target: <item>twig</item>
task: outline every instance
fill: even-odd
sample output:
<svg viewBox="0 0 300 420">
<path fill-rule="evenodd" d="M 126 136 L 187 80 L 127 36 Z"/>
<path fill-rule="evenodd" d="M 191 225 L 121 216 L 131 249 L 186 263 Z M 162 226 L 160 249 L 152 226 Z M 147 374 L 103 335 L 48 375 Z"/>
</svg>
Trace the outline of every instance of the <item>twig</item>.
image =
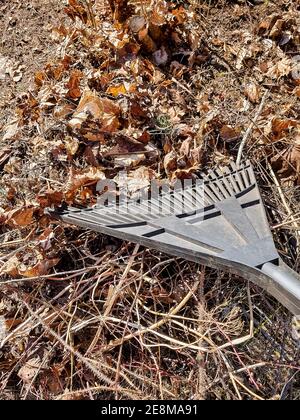
<svg viewBox="0 0 300 420">
<path fill-rule="evenodd" d="M 123 286 L 127 279 L 127 276 L 130 270 L 135 258 L 138 253 L 139 245 L 136 245 L 125 270 L 120 281 L 116 287 L 111 289 L 111 294 L 109 294 L 107 300 L 105 304 L 105 310 L 103 316 L 104 319 L 109 315 L 113 308 L 116 302 L 119 297 L 119 294 Z M 93 340 L 88 349 L 86 355 L 91 352 L 94 348 L 100 337 L 103 327 L 103 323 L 101 322 L 95 335 Z"/>
<path fill-rule="evenodd" d="M 267 160 L 267 165 L 268 169 L 276 187 L 277 187 L 279 195 L 284 206 L 287 212 L 287 216 L 291 221 L 291 225 L 296 229 L 295 233 L 297 244 L 297 251 L 299 250 L 300 244 L 300 232 L 299 225 L 293 214 L 293 213 L 286 199 L 279 182 L 276 176 L 270 163 Z"/>
<path fill-rule="evenodd" d="M 237 160 L 236 162 L 239 167 L 240 164 L 242 159 L 243 151 L 243 150 L 250 135 L 252 131 L 254 126 L 255 126 L 262 111 L 265 103 L 268 96 L 268 92 L 267 90 L 264 94 L 259 107 L 255 116 L 250 125 L 246 131 L 244 135 L 239 148 Z"/>
</svg>

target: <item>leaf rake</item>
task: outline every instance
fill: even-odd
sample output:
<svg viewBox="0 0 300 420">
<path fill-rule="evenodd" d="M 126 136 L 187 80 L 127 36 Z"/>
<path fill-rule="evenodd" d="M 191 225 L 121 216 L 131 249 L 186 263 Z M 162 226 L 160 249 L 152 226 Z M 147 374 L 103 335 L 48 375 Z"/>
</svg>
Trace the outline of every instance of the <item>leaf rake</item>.
<svg viewBox="0 0 300 420">
<path fill-rule="evenodd" d="M 49 210 L 51 215 L 67 223 L 79 226 L 128 241 L 134 242 L 153 249 L 212 267 L 234 273 L 257 284 L 278 300 L 295 315 L 300 315 L 300 276 L 284 263 L 276 249 L 252 166 L 250 162 L 238 166 L 232 162 L 229 167 L 209 171 L 208 175 L 204 175 L 202 183 L 147 199 L 115 206 L 97 206 L 82 209 L 74 208 L 62 209 L 57 211 Z"/>
</svg>

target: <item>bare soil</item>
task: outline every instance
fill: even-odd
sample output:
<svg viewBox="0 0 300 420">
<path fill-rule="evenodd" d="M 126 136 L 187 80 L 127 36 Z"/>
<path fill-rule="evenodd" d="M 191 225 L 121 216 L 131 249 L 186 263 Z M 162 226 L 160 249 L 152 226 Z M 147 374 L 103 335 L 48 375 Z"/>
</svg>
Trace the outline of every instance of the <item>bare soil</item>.
<svg viewBox="0 0 300 420">
<path fill-rule="evenodd" d="M 13 62 L 15 66 L 22 65 L 22 79 L 16 83 L 8 75 L 5 81 L 0 80 L 0 126 L 5 123 L 14 110 L 16 97 L 23 92 L 27 92 L 32 84 L 34 73 L 55 56 L 55 44 L 52 40 L 50 34 L 50 30 L 52 26 L 64 21 L 66 17 L 62 10 L 64 2 L 57 0 L 32 0 L 28 1 L 12 0 L 0 0 L 0 54 Z"/>
</svg>

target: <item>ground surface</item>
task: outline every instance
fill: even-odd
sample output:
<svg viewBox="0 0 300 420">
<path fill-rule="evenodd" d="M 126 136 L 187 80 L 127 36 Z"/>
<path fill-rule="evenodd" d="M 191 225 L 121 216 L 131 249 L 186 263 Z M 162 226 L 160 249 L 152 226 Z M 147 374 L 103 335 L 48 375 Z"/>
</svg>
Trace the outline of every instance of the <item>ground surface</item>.
<svg viewBox="0 0 300 420">
<path fill-rule="evenodd" d="M 96 181 L 104 178 L 115 179 L 119 170 L 127 170 L 134 189 L 146 185 L 153 178 L 171 181 L 197 177 L 201 171 L 236 160 L 242 139 L 252 123 L 252 128 L 242 154 L 253 161 L 266 204 L 269 219 L 279 251 L 288 264 L 299 272 L 300 157 L 299 122 L 300 74 L 294 64 L 299 52 L 299 6 L 297 1 L 221 1 L 153 2 L 151 9 L 146 2 L 111 1 L 114 14 L 107 3 L 93 1 L 93 15 L 85 2 L 65 1 L 2 1 L 0 17 L 1 36 L 0 53 L 0 349 L 0 398 L 31 399 L 125 399 L 129 398 L 200 399 L 299 399 L 299 342 L 289 312 L 259 288 L 236 277 L 53 221 L 44 214 L 44 207 L 63 204 L 90 205 L 96 201 Z"/>
<path fill-rule="evenodd" d="M 0 24 L 1 30 L 0 51 L 0 55 L 5 57 L 11 60 L 13 68 L 22 67 L 20 71 L 22 78 L 16 82 L 10 77 L 6 77 L 5 81 L 1 82 L 1 92 L 0 97 L 1 117 L 0 124 L 5 122 L 14 107 L 16 96 L 27 91 L 29 87 L 33 82 L 33 74 L 55 55 L 55 50 L 50 35 L 50 29 L 59 19 L 63 20 L 65 16 L 62 10 L 62 2 L 57 0 L 33 0 L 29 2 L 23 2 L 15 0 L 0 0 Z"/>
</svg>

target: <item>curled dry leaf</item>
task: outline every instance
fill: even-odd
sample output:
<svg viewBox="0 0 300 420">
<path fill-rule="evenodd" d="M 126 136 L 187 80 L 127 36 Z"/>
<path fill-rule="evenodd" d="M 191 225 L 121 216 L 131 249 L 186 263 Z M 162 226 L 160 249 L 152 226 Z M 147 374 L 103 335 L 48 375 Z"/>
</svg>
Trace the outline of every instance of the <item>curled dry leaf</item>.
<svg viewBox="0 0 300 420">
<path fill-rule="evenodd" d="M 74 21 L 75 21 L 78 17 L 82 22 L 87 23 L 88 19 L 88 13 L 86 9 L 76 0 L 68 0 L 68 6 L 64 9 L 67 15 Z"/>
<path fill-rule="evenodd" d="M 190 156 L 191 144 L 191 140 L 192 139 L 188 138 L 184 140 L 180 148 L 180 156 L 188 157 Z"/>
<path fill-rule="evenodd" d="M 11 227 L 25 227 L 31 224 L 33 221 L 34 208 L 30 207 L 32 208 L 21 208 L 13 210 L 7 214 L 6 220 L 6 224 Z"/>
<path fill-rule="evenodd" d="M 60 259 L 58 258 L 55 258 L 51 259 L 45 259 L 41 261 L 34 266 L 32 267 L 28 267 L 24 270 L 20 269 L 18 272 L 18 275 L 24 277 L 30 278 L 31 277 L 37 277 L 42 276 L 48 274 L 49 270 L 53 267 L 54 267 L 59 263 Z"/>
<path fill-rule="evenodd" d="M 4 316 L 0 316 L 0 343 L 5 339 L 7 332 L 8 329 L 7 326 Z"/>
<path fill-rule="evenodd" d="M 51 268 L 57 265 L 60 260 L 59 258 L 54 258 L 50 259 L 44 258 L 37 263 L 33 266 L 29 266 L 21 262 L 17 256 L 13 256 L 6 261 L 6 263 L 1 267 L 0 272 L 1 275 L 7 274 L 13 277 L 26 277 L 24 278 L 37 277 L 42 276 L 47 274 Z"/>
<path fill-rule="evenodd" d="M 30 384 L 35 377 L 37 375 L 41 368 L 41 361 L 39 357 L 29 360 L 22 366 L 18 372 L 18 375 L 21 380 L 26 384 Z"/>
<path fill-rule="evenodd" d="M 259 86 L 255 82 L 251 82 L 247 84 L 245 88 L 245 94 L 248 99 L 253 103 L 255 104 L 259 102 L 261 97 L 260 90 Z"/>
<path fill-rule="evenodd" d="M 136 84 L 132 84 L 125 82 L 123 82 L 123 83 L 111 86 L 107 89 L 107 93 L 112 96 L 117 97 L 120 95 L 124 95 L 130 93 L 132 93 L 136 91 Z"/>
<path fill-rule="evenodd" d="M 145 160 L 145 155 L 140 153 L 138 154 L 134 154 L 120 155 L 114 158 L 114 162 L 116 167 L 124 167 L 126 168 L 135 167 Z"/>
<path fill-rule="evenodd" d="M 144 166 L 142 166 L 137 169 L 129 173 L 127 178 L 125 178 L 118 176 L 115 179 L 116 182 L 119 188 L 125 188 L 128 194 L 132 195 L 146 188 L 150 185 L 151 180 L 155 179 L 158 175 L 152 169 Z"/>
<path fill-rule="evenodd" d="M 161 47 L 161 48 L 153 53 L 153 59 L 156 65 L 159 66 L 165 66 L 167 63 L 169 59 L 169 56 L 164 46 Z"/>
<path fill-rule="evenodd" d="M 41 208 L 51 207 L 53 206 L 57 206 L 61 204 L 63 200 L 64 196 L 63 192 L 59 191 L 47 191 L 46 193 L 37 197 L 37 199 L 39 203 Z"/>
<path fill-rule="evenodd" d="M 176 169 L 172 174 L 172 175 L 171 179 L 174 180 L 179 179 L 183 180 L 186 179 L 190 179 L 194 178 L 194 173 L 199 170 L 199 166 L 198 165 L 196 166 L 191 166 L 190 168 L 186 169 Z"/>
<path fill-rule="evenodd" d="M 283 77 L 287 76 L 291 73 L 293 66 L 292 60 L 288 58 L 285 57 L 275 64 L 268 70 L 267 75 L 269 77 L 272 79 L 279 79 Z"/>
<path fill-rule="evenodd" d="M 100 180 L 106 179 L 105 174 L 100 170 L 96 168 L 92 167 L 93 168 L 76 173 L 72 168 L 65 190 L 65 197 L 68 202 L 72 202 L 78 190 L 83 187 L 96 184 Z"/>
<path fill-rule="evenodd" d="M 129 27 L 143 47 L 146 53 L 153 53 L 157 50 L 157 46 L 155 42 L 151 36 L 149 32 L 149 27 L 145 18 L 141 16 L 133 16 L 129 21 Z"/>
<path fill-rule="evenodd" d="M 15 121 L 12 121 L 4 127 L 4 135 L 2 140 L 4 141 L 9 140 L 15 140 L 18 136 L 20 132 L 19 125 L 19 121 L 17 120 L 13 120 Z"/>
<path fill-rule="evenodd" d="M 80 82 L 82 78 L 83 74 L 80 70 L 74 69 L 71 73 L 69 81 L 67 85 L 68 90 L 67 97 L 75 100 L 81 97 Z"/>
<path fill-rule="evenodd" d="M 164 159 L 164 167 L 167 174 L 168 174 L 173 171 L 176 170 L 177 166 L 177 153 L 173 150 L 167 154 Z"/>
<path fill-rule="evenodd" d="M 297 127 L 299 124 L 300 123 L 296 120 L 286 119 L 274 118 L 272 121 L 272 132 L 277 135 L 280 134 L 285 131 L 289 130 L 290 128 Z"/>
<path fill-rule="evenodd" d="M 287 178 L 291 176 L 296 178 L 297 184 L 300 185 L 300 136 L 297 136 L 293 144 L 283 153 L 282 152 L 273 158 L 272 162 L 278 172 L 283 178 Z"/>
<path fill-rule="evenodd" d="M 222 139 L 224 141 L 228 143 L 233 142 L 238 140 L 240 136 L 240 132 L 237 129 L 227 125 L 223 125 L 220 131 L 220 136 Z"/>
<path fill-rule="evenodd" d="M 69 121 L 69 126 L 74 129 L 80 129 L 82 125 L 88 118 L 90 116 L 95 120 L 101 121 L 101 130 L 104 132 L 116 132 L 120 125 L 119 118 L 118 118 L 121 112 L 120 108 L 117 103 L 113 101 L 106 98 L 100 98 L 96 93 L 89 90 L 86 90 L 82 96 L 78 106 L 70 122 Z"/>
</svg>

